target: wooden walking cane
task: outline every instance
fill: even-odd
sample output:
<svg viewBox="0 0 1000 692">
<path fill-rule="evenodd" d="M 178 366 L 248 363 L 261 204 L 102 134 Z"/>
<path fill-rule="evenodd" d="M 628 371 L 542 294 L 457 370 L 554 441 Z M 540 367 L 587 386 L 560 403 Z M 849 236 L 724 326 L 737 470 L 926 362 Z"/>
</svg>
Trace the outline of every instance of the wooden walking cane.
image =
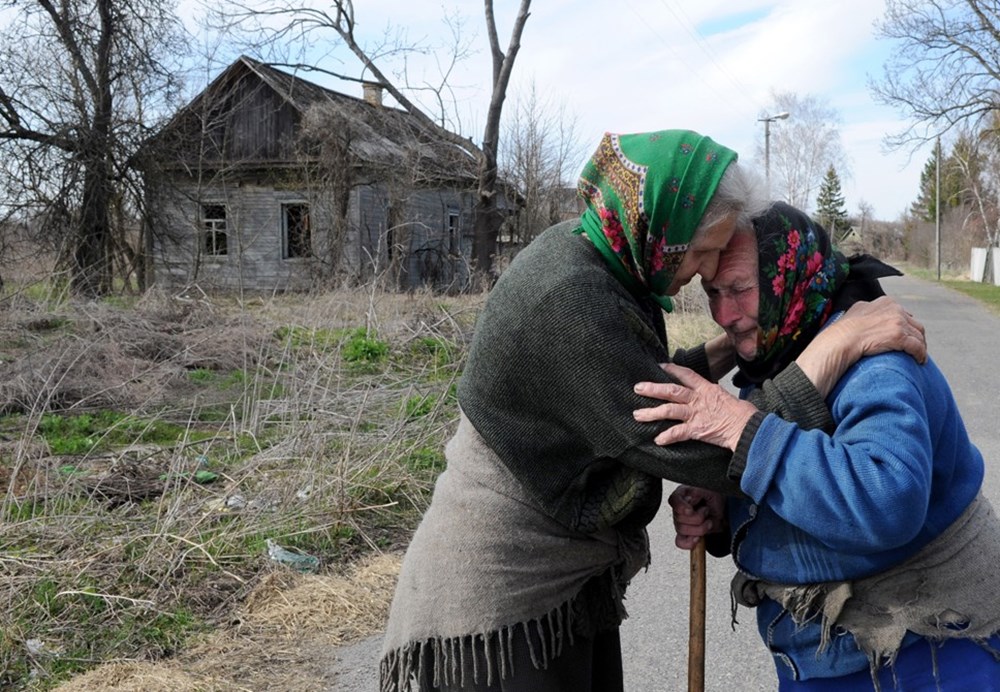
<svg viewBox="0 0 1000 692">
<path fill-rule="evenodd" d="M 688 692 L 703 692 L 705 672 L 705 625 L 706 603 L 706 563 L 705 540 L 701 537 L 690 552 L 690 599 L 689 624 Z"/>
</svg>

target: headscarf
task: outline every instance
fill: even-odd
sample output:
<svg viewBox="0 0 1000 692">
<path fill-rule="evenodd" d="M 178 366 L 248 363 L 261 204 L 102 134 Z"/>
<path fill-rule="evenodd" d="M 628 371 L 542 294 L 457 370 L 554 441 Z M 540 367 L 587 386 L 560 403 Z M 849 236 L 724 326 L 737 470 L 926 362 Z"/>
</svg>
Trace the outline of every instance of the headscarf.
<svg viewBox="0 0 1000 692">
<path fill-rule="evenodd" d="M 897 270 L 868 255 L 855 255 L 849 259 L 834 248 L 826 230 L 803 212 L 785 203 L 776 202 L 764 213 L 753 220 L 758 247 L 759 304 L 757 357 L 751 362 L 736 357 L 740 372 L 733 380 L 740 386 L 751 383 L 759 383 L 777 374 L 795 359 L 815 336 L 833 313 L 845 310 L 855 302 L 872 300 L 884 294 L 877 278 L 902 274 Z"/>
<path fill-rule="evenodd" d="M 735 152 L 693 131 L 666 130 L 657 132 L 630 134 L 605 134 L 596 151 L 581 173 L 578 189 L 587 206 L 581 217 L 581 229 L 600 252 L 617 278 L 632 291 L 651 295 L 665 310 L 672 311 L 672 302 L 666 293 L 711 199 L 728 165 L 738 157 Z"/>
</svg>

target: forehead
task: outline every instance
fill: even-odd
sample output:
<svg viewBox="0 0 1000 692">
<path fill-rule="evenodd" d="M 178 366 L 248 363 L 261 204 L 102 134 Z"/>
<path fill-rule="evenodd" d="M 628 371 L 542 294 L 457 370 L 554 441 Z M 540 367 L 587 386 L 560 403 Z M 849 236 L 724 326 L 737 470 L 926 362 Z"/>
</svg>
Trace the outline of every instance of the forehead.
<svg viewBox="0 0 1000 692">
<path fill-rule="evenodd" d="M 735 228 L 735 217 L 728 217 L 718 223 L 705 229 L 703 233 L 698 234 L 692 241 L 690 245 L 690 250 L 703 252 L 716 251 L 721 251 L 726 248 L 731 241 Z"/>
<path fill-rule="evenodd" d="M 756 282 L 757 276 L 757 249 L 756 240 L 753 235 L 745 233 L 737 233 L 726 248 L 720 255 L 718 267 L 714 278 L 710 281 L 703 281 L 704 285 L 710 287 L 725 287 L 741 283 Z"/>
</svg>

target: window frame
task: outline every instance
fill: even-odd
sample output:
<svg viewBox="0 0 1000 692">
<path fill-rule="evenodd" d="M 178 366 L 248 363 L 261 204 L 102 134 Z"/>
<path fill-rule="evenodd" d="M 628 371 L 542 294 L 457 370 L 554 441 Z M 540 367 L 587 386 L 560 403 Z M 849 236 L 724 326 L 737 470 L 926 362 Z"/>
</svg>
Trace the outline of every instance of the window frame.
<svg viewBox="0 0 1000 692">
<path fill-rule="evenodd" d="M 201 202 L 199 212 L 200 216 L 201 250 L 206 257 L 219 258 L 228 256 L 228 205 L 224 202 Z M 209 216 L 209 209 L 221 209 L 222 215 Z"/>
</svg>

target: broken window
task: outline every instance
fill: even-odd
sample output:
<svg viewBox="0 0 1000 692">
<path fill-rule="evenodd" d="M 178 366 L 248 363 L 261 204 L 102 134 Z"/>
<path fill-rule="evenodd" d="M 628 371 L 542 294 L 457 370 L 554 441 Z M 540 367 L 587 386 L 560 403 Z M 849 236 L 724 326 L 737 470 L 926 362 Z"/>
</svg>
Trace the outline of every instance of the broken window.
<svg viewBox="0 0 1000 692">
<path fill-rule="evenodd" d="M 283 228 L 283 259 L 299 258 L 312 256 L 310 221 L 308 204 L 287 204 L 282 206 Z"/>
<path fill-rule="evenodd" d="M 460 215 L 458 209 L 449 206 L 447 217 L 448 245 L 448 252 L 453 257 L 457 255 L 460 244 Z"/>
</svg>

